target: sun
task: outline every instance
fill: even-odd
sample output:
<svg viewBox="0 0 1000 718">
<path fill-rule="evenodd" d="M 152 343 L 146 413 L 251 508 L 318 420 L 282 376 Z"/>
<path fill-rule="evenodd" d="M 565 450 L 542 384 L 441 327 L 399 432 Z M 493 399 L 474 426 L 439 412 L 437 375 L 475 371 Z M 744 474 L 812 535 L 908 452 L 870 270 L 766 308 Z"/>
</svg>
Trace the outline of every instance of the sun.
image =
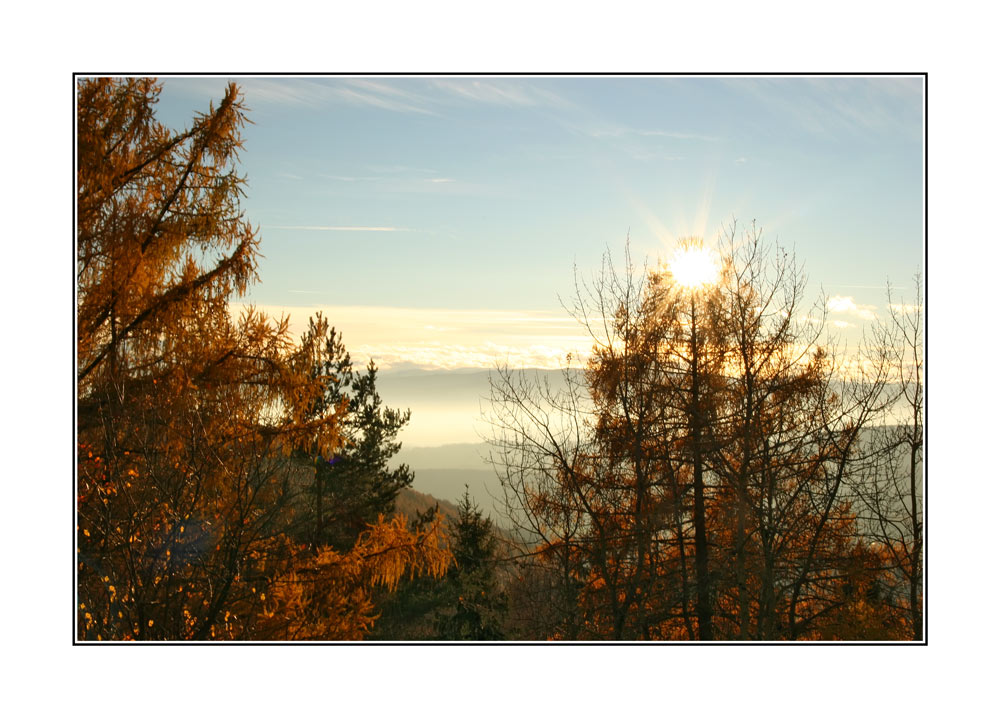
<svg viewBox="0 0 1000 718">
<path fill-rule="evenodd" d="M 678 249 L 669 265 L 670 271 L 677 283 L 688 288 L 696 288 L 715 283 L 719 274 L 719 268 L 710 249 L 700 245 L 688 244 Z"/>
</svg>

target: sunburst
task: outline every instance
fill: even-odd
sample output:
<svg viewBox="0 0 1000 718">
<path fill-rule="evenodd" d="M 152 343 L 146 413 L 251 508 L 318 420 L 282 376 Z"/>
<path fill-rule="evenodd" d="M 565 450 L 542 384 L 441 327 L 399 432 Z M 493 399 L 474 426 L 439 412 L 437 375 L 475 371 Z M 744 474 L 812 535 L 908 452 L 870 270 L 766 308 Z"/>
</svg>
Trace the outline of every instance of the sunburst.
<svg viewBox="0 0 1000 718">
<path fill-rule="evenodd" d="M 675 281 L 682 286 L 694 289 L 715 283 L 719 275 L 719 266 L 711 250 L 700 244 L 688 243 L 681 246 L 675 253 L 669 265 L 670 271 Z"/>
</svg>

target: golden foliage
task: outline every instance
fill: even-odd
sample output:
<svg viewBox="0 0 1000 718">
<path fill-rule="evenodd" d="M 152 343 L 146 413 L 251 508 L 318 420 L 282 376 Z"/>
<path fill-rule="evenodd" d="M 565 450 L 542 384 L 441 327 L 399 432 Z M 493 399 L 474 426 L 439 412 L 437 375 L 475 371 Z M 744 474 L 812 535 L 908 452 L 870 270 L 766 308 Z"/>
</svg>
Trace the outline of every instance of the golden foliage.
<svg viewBox="0 0 1000 718">
<path fill-rule="evenodd" d="M 405 517 L 400 514 L 387 522 L 382 516 L 362 534 L 350 552 L 341 554 L 327 547 L 292 560 L 288 570 L 274 579 L 259 631 L 262 635 L 281 640 L 361 640 L 377 618 L 372 590 L 379 585 L 394 591 L 403 576 L 428 575 L 441 579 L 453 561 L 439 513 L 427 528 L 411 532 L 407 529 Z"/>
<path fill-rule="evenodd" d="M 314 375 L 311 361 L 318 347 L 293 341 L 285 318 L 274 320 L 251 308 L 235 319 L 229 312 L 229 300 L 256 279 L 258 238 L 238 207 L 244 181 L 236 170 L 246 112 L 237 86 L 230 84 L 218 106 L 196 116 L 188 129 L 174 133 L 156 121 L 153 110 L 160 88 L 152 79 L 98 79 L 79 82 L 77 112 L 78 166 L 77 320 L 78 404 L 78 636 L 86 640 L 251 639 L 261 635 L 265 607 L 282 597 L 289 611 L 300 604 L 288 570 L 306 550 L 293 539 L 303 515 L 301 472 L 291 453 L 303 447 L 329 453 L 341 446 L 345 405 L 311 411 L 328 378 Z M 332 628 L 333 634 L 358 636 L 373 617 L 365 587 L 379 581 L 393 586 L 405 569 L 438 573 L 447 553 L 434 532 L 416 536 L 394 521 L 373 526 L 356 550 L 343 557 L 328 555 L 297 567 L 342 594 L 322 593 L 332 615 L 363 617 Z M 302 626 L 315 624 L 323 610 L 309 608 Z M 303 586 L 309 607 L 319 601 Z"/>
</svg>

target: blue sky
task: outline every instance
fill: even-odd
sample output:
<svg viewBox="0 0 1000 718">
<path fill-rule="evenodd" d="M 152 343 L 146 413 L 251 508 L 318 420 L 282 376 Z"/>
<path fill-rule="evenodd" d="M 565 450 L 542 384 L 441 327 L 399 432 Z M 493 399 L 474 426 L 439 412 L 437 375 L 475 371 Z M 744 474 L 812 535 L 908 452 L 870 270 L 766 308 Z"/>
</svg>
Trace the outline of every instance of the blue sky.
<svg viewBox="0 0 1000 718">
<path fill-rule="evenodd" d="M 923 82 L 913 77 L 355 77 L 237 77 L 250 112 L 242 164 L 249 181 L 245 215 L 262 229 L 261 281 L 245 299 L 271 311 L 291 313 L 294 327 L 322 307 L 358 354 L 375 356 L 385 367 L 409 360 L 428 367 L 487 366 L 499 355 L 527 365 L 548 365 L 567 348 L 584 349 L 587 342 L 559 305 L 573 290 L 574 263 L 586 275 L 598 269 L 605 248 L 620 259 L 628 234 L 634 258 L 669 258 L 677 238 L 696 234 L 712 241 L 729 221 L 756 222 L 766 236 L 796 250 L 810 278 L 810 297 L 822 289 L 835 298 L 830 316 L 851 340 L 883 307 L 886 280 L 910 295 L 913 275 L 923 270 Z M 177 128 L 223 92 L 226 77 L 165 78 L 158 118 Z"/>
</svg>

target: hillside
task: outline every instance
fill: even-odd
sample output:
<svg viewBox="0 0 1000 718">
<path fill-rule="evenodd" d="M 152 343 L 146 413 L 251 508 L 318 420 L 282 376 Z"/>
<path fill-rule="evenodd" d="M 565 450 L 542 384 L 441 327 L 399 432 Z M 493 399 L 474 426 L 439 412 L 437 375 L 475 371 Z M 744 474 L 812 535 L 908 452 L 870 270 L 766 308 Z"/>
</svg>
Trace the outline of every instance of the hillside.
<svg viewBox="0 0 1000 718">
<path fill-rule="evenodd" d="M 428 494 L 409 488 L 403 488 L 396 498 L 396 511 L 405 514 L 409 520 L 414 520 L 420 514 L 437 505 L 441 513 L 447 521 L 455 521 L 458 516 L 458 507 L 450 501 L 440 499 Z"/>
<path fill-rule="evenodd" d="M 484 513 L 500 525 L 506 524 L 506 518 L 499 503 L 503 495 L 501 487 L 493 469 L 485 459 L 489 452 L 489 445 L 485 443 L 463 443 L 431 447 L 403 448 L 395 457 L 396 463 L 406 463 L 414 472 L 413 490 L 458 503 L 468 484 L 470 496 Z"/>
</svg>

